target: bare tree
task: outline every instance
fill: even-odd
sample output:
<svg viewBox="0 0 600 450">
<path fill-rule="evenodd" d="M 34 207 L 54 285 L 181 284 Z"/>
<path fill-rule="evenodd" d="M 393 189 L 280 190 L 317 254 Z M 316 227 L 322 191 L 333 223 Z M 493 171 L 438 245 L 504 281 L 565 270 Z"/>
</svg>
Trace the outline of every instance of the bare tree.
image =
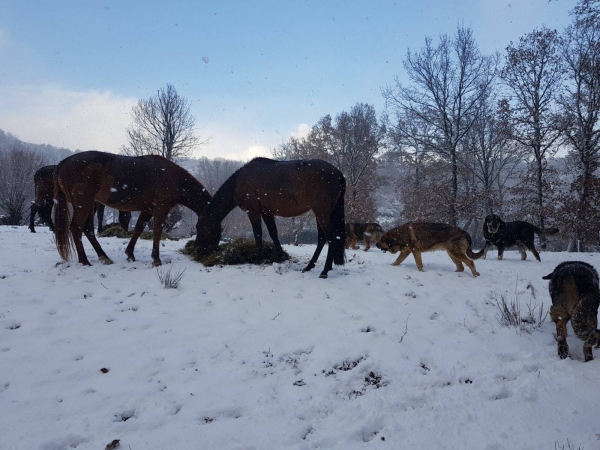
<svg viewBox="0 0 600 450">
<path fill-rule="evenodd" d="M 24 149 L 22 146 L 16 145 L 9 149 L 0 149 L 0 213 L 5 216 L 2 221 L 8 225 L 21 225 L 24 221 L 25 212 L 29 202 L 35 197 L 34 188 L 33 177 L 36 171 L 43 166 L 46 165 L 43 156 L 35 152 Z"/>
<path fill-rule="evenodd" d="M 383 89 L 382 93 L 386 101 L 386 105 L 395 118 L 396 132 L 408 140 L 430 149 L 450 162 L 451 176 L 448 218 L 451 223 L 456 225 L 458 218 L 457 206 L 459 191 L 459 153 L 466 134 L 472 126 L 482 104 L 481 100 L 491 86 L 495 76 L 498 55 L 486 56 L 480 53 L 473 36 L 472 29 L 458 26 L 457 32 L 452 38 L 445 34 L 440 36 L 438 43 L 435 47 L 431 38 L 425 38 L 425 46 L 415 53 L 409 50 L 403 64 L 412 85 L 404 86 L 397 77 L 394 86 Z M 414 117 L 428 124 L 428 127 L 402 127 L 414 121 Z M 427 135 L 420 134 L 423 130 L 427 130 Z"/>
<path fill-rule="evenodd" d="M 502 210 L 502 201 L 504 197 L 506 184 L 516 172 L 525 155 L 523 146 L 511 139 L 512 134 L 511 113 L 508 101 L 504 99 L 497 101 L 495 95 L 489 95 L 484 98 L 482 107 L 466 137 L 465 153 L 472 164 L 465 162 L 464 166 L 472 168 L 473 174 L 480 185 L 485 203 L 485 214 L 491 214 Z"/>
<path fill-rule="evenodd" d="M 191 101 L 179 95 L 173 85 L 167 84 L 166 88 L 160 88 L 155 96 L 145 100 L 139 100 L 137 105 L 133 107 L 131 114 L 133 121 L 132 125 L 127 129 L 128 145 L 121 147 L 121 153 L 130 156 L 153 155 L 159 155 L 171 160 L 175 160 L 190 156 L 193 149 L 204 143 L 194 134 L 195 120 L 190 111 Z"/>
<path fill-rule="evenodd" d="M 210 159 L 206 157 L 203 157 L 198 160 L 196 175 L 211 195 L 214 195 L 218 189 L 233 173 L 244 165 L 244 161 L 229 160 L 221 158 Z"/>
<path fill-rule="evenodd" d="M 544 212 L 545 201 L 544 192 L 544 162 L 547 154 L 552 152 L 561 134 L 557 116 L 554 110 L 562 79 L 562 70 L 559 49 L 559 38 L 557 32 L 543 27 L 522 37 L 517 44 L 511 43 L 507 48 L 506 62 L 500 74 L 512 94 L 510 101 L 513 112 L 514 127 L 513 138 L 519 143 L 527 147 L 533 155 L 536 173 L 537 209 L 538 225 L 543 229 L 546 219 Z"/>
<path fill-rule="evenodd" d="M 600 165 L 600 24 L 597 15 L 590 17 L 589 13 L 584 13 L 592 6 L 590 1 L 583 0 L 579 2 L 574 14 L 574 24 L 565 30 L 562 53 L 566 69 L 566 80 L 565 91 L 559 101 L 565 122 L 565 133 L 573 161 L 571 167 L 575 169 L 575 178 L 572 188 L 577 198 L 574 218 L 574 239 L 583 242 L 597 239 L 597 228 L 596 221 L 590 219 L 597 218 L 600 210 L 596 203 L 598 195 L 592 195 L 599 182 L 595 174 Z"/>
<path fill-rule="evenodd" d="M 374 107 L 368 104 L 358 103 L 348 112 L 343 111 L 333 119 L 328 115 L 322 117 L 312 129 L 306 138 L 292 138 L 273 151 L 274 158 L 283 159 L 297 159 L 316 158 L 328 160 L 344 174 L 347 184 L 345 208 L 347 221 L 365 222 L 374 220 L 375 212 L 375 202 L 372 194 L 377 186 L 377 180 L 376 169 L 377 165 L 376 156 L 381 151 L 385 134 L 385 127 L 379 124 Z"/>
<path fill-rule="evenodd" d="M 375 211 L 375 206 L 372 192 L 376 189 L 378 182 L 376 172 L 376 155 L 381 151 L 385 134 L 385 127 L 379 124 L 377 118 L 374 106 L 358 102 L 348 113 L 344 111 L 336 117 L 334 127 L 327 134 L 330 140 L 329 151 L 331 159 L 335 166 L 339 168 L 345 176 L 347 185 L 346 196 L 346 216 L 349 221 L 368 221 L 374 219 Z"/>
</svg>

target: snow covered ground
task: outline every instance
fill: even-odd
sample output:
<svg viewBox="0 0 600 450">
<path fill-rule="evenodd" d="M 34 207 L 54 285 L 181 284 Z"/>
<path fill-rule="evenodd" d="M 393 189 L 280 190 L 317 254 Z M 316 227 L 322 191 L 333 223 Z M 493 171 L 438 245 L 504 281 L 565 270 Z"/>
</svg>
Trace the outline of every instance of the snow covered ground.
<svg viewBox="0 0 600 450">
<path fill-rule="evenodd" d="M 418 272 L 411 256 L 401 267 L 390 266 L 396 257 L 375 250 L 347 252 L 347 266 L 331 271 L 327 280 L 318 279 L 325 253 L 312 273 L 300 273 L 315 247 L 286 247 L 296 261 L 283 265 L 206 268 L 179 253 L 185 242 L 165 242 L 160 257 L 186 273 L 178 289 L 163 289 L 150 262 L 150 241 L 140 241 L 136 248 L 137 263 L 125 262 L 125 240 L 101 237 L 100 242 L 115 264 L 105 267 L 85 241 L 92 267 L 60 263 L 51 235 L 44 227 L 33 235 L 24 227 L 0 227 L 0 450 L 104 449 L 113 439 L 120 439 L 121 448 L 135 450 L 162 449 L 554 449 L 556 444 L 600 448 L 600 358 L 583 364 L 582 345 L 568 328 L 572 359 L 558 359 L 551 320 L 530 334 L 499 326 L 494 296 L 504 295 L 551 305 L 544 276 L 561 261 L 580 259 L 599 266 L 598 254 L 542 253 L 543 262 L 521 261 L 517 251 L 506 252 L 504 261 L 498 261 L 494 250 L 476 264 L 481 276 L 475 279 L 468 271 L 458 274 L 445 252 L 423 254 L 425 273 Z"/>
</svg>

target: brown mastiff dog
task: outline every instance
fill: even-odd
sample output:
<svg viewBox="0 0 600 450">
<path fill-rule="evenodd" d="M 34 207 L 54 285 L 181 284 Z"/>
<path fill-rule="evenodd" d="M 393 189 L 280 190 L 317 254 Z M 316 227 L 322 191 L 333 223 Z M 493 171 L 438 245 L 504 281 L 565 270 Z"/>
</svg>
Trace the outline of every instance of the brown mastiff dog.
<svg viewBox="0 0 600 450">
<path fill-rule="evenodd" d="M 381 226 L 376 223 L 345 223 L 346 237 L 345 249 L 351 248 L 355 250 L 360 249 L 357 245 L 357 241 L 364 241 L 366 245 L 364 251 L 368 251 L 370 248 L 371 241 L 378 242 L 384 232 Z"/>
<path fill-rule="evenodd" d="M 385 233 L 376 245 L 380 249 L 394 254 L 400 251 L 400 255 L 392 265 L 399 265 L 412 253 L 419 271 L 423 271 L 423 265 L 421 257 L 422 252 L 445 250 L 455 264 L 457 273 L 464 271 L 463 262 L 468 266 L 475 277 L 480 275 L 476 270 L 472 259 L 479 259 L 483 254 L 483 249 L 477 253 L 473 253 L 471 238 L 467 232 L 457 227 L 441 223 L 409 222 Z"/>
</svg>

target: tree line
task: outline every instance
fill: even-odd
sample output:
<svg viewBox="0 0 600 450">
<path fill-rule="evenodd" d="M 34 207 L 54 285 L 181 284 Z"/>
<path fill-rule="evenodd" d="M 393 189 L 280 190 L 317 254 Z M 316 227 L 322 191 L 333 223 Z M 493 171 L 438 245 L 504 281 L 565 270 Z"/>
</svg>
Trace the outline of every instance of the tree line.
<svg viewBox="0 0 600 450">
<path fill-rule="evenodd" d="M 407 51 L 402 61 L 406 76 L 396 78 L 381 90 L 385 103 L 385 110 L 378 116 L 371 105 L 360 103 L 335 117 L 323 116 L 305 138 L 291 138 L 273 151 L 274 156 L 287 159 L 312 157 L 327 159 L 343 171 L 348 181 L 347 221 L 370 221 L 394 203 L 394 225 L 410 220 L 437 221 L 461 226 L 480 236 L 481 219 L 492 212 L 508 219 L 527 220 L 541 227 L 556 223 L 573 245 L 595 247 L 599 244 L 600 182 L 598 175 L 600 136 L 598 116 L 600 109 L 600 0 L 580 0 L 572 12 L 572 22 L 562 33 L 542 26 L 508 45 L 503 53 L 482 54 L 470 27 L 459 26 L 453 35 L 443 34 L 436 38 L 426 37 L 422 48 Z M 377 215 L 375 192 L 384 184 L 394 186 L 393 201 L 387 196 Z M 559 152 L 565 155 L 562 162 L 552 158 Z M 385 179 L 377 174 L 388 172 L 394 175 Z"/>
<path fill-rule="evenodd" d="M 411 220 L 438 221 L 461 226 L 479 237 L 482 217 L 493 212 L 507 219 L 527 220 L 541 227 L 557 224 L 571 244 L 594 248 L 599 244 L 600 194 L 600 131 L 598 114 L 600 109 L 600 0 L 579 0 L 571 14 L 571 24 L 562 32 L 541 27 L 508 44 L 503 53 L 482 54 L 471 29 L 460 25 L 454 34 L 426 37 L 422 48 L 408 49 L 402 60 L 405 74 L 380 89 L 386 105 L 379 115 L 371 104 L 358 102 L 347 111 L 321 117 L 305 137 L 292 137 L 271 151 L 276 159 L 321 158 L 329 161 L 343 172 L 347 180 L 346 221 L 365 222 L 388 216 L 388 227 Z M 132 120 L 121 154 L 129 155 L 157 154 L 180 161 L 203 143 L 194 133 L 195 120 L 190 111 L 191 103 L 170 84 L 148 99 L 140 100 L 131 112 Z M 25 149 L 14 147 L 10 156 L 5 145 L 0 164 L 0 213 L 15 223 L 33 189 L 18 185 L 18 180 L 31 180 L 34 174 L 12 176 L 15 167 L 31 172 L 21 161 Z M 195 173 L 212 194 L 242 162 L 203 158 L 197 162 Z M 312 219 L 295 218 L 282 223 L 283 235 L 295 236 L 312 230 Z M 236 235 L 249 228 L 233 216 L 224 227 Z"/>
</svg>

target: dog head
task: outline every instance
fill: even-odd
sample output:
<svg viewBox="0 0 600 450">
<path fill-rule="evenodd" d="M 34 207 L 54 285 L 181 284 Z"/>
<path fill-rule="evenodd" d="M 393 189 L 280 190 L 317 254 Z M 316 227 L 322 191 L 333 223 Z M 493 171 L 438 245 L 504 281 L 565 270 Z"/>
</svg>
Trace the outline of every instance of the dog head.
<svg viewBox="0 0 600 450">
<path fill-rule="evenodd" d="M 493 234 L 497 233 L 500 227 L 503 223 L 502 219 L 498 216 L 494 214 L 493 214 L 486 216 L 484 223 L 484 228 L 488 233 Z"/>
<path fill-rule="evenodd" d="M 398 251 L 402 250 L 402 246 L 397 243 L 395 239 L 391 237 L 388 233 L 384 233 L 376 244 L 376 247 L 385 252 L 389 252 L 393 254 L 397 253 Z"/>
<path fill-rule="evenodd" d="M 368 223 L 365 229 L 364 235 L 370 237 L 373 241 L 378 242 L 379 242 L 384 233 L 383 229 L 382 228 L 379 224 L 373 223 Z"/>
</svg>

